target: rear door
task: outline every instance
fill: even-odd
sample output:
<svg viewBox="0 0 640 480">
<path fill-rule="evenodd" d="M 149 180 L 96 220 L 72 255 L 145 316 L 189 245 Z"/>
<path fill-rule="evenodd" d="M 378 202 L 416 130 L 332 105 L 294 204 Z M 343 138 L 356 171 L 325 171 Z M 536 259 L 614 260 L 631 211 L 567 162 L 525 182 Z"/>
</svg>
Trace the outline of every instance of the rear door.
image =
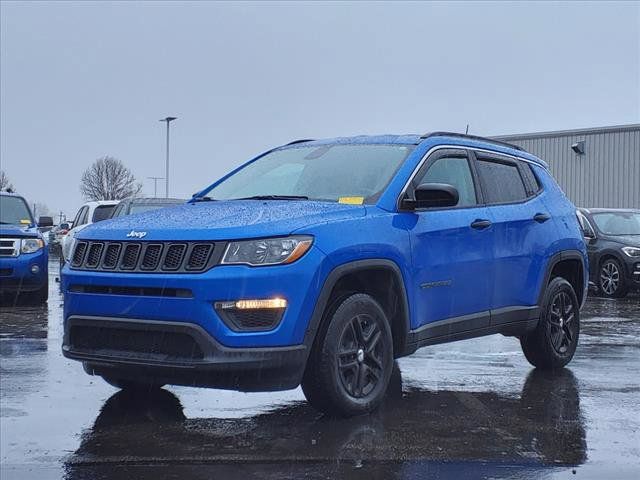
<svg viewBox="0 0 640 480">
<path fill-rule="evenodd" d="M 409 230 L 414 271 L 412 276 L 416 313 L 415 317 L 419 327 L 436 321 L 465 316 L 472 318 L 460 319 L 457 325 L 445 325 L 446 333 L 488 326 L 492 284 L 492 228 L 488 219 L 487 209 L 482 205 L 482 200 L 468 150 L 444 149 L 435 152 L 429 157 L 410 185 L 408 193 L 412 199 L 415 187 L 423 183 L 443 183 L 452 185 L 458 190 L 460 199 L 456 207 L 417 210 L 407 214 L 412 216 L 413 227 Z"/>
<path fill-rule="evenodd" d="M 546 246 L 555 237 L 554 224 L 542 198 L 541 187 L 533 171 L 526 162 L 502 155 L 475 151 L 476 167 L 482 188 L 484 200 L 488 208 L 493 228 L 494 287 L 492 293 L 491 309 L 498 312 L 492 312 L 492 325 L 520 319 L 520 307 L 533 306 L 537 304 L 538 287 L 546 265 Z M 514 318 L 513 313 L 519 316 Z"/>
</svg>

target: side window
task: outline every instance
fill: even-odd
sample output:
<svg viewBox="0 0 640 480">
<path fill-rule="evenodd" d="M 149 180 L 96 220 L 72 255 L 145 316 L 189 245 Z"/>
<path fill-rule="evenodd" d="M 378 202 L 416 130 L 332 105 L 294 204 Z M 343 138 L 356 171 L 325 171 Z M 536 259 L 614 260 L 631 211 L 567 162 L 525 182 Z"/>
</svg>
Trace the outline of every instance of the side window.
<svg viewBox="0 0 640 480">
<path fill-rule="evenodd" d="M 84 225 L 88 223 L 88 219 L 89 207 L 85 205 L 84 209 L 83 213 L 82 213 L 80 221 L 80 225 Z"/>
<path fill-rule="evenodd" d="M 116 218 L 124 215 L 124 207 L 127 202 L 123 201 L 117 205 L 111 216 L 111 218 Z"/>
<path fill-rule="evenodd" d="M 92 218 L 92 222 L 94 223 L 110 218 L 113 211 L 116 205 L 102 205 L 97 207 L 94 211 Z"/>
<path fill-rule="evenodd" d="M 467 158 L 450 156 L 452 157 L 443 156 L 430 165 L 422 178 L 417 177 L 414 184 L 417 185 L 425 183 L 442 183 L 452 185 L 458 190 L 459 196 L 459 201 L 456 207 L 463 207 L 476 205 L 477 203 L 475 188 L 473 178 Z"/>
<path fill-rule="evenodd" d="M 528 191 L 530 195 L 535 195 L 540 189 L 540 185 L 531 167 L 528 163 L 524 162 L 519 162 L 521 173 L 526 185 Z"/>
<path fill-rule="evenodd" d="M 577 213 L 577 217 L 584 237 L 591 238 L 595 238 L 596 236 L 595 232 L 593 228 L 587 218 L 579 210 Z"/>
<path fill-rule="evenodd" d="M 516 164 L 506 163 L 480 158 L 477 162 L 477 168 L 479 176 L 483 186 L 483 192 L 486 203 L 491 204 L 508 203 L 522 201 L 528 197 L 522 177 Z"/>
<path fill-rule="evenodd" d="M 83 206 L 78 212 L 75 217 L 73 221 L 73 227 L 79 226 L 85 223 L 83 221 L 83 216 L 85 216 L 87 208 L 86 206 Z"/>
</svg>

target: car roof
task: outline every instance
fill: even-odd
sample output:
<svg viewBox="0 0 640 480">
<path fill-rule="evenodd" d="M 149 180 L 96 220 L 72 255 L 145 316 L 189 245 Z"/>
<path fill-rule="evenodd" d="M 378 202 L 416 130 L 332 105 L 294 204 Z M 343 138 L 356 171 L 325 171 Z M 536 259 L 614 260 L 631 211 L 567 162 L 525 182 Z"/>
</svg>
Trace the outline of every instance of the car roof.
<svg viewBox="0 0 640 480">
<path fill-rule="evenodd" d="M 640 213 L 640 209 L 631 209 L 609 208 L 584 208 L 582 207 L 578 209 L 583 212 L 588 214 L 603 213 Z"/>
<path fill-rule="evenodd" d="M 489 138 L 451 132 L 433 132 L 421 135 L 414 134 L 404 135 L 385 134 L 381 135 L 364 135 L 348 137 L 339 137 L 323 139 L 308 139 L 296 140 L 278 148 L 280 149 L 297 148 L 301 147 L 330 145 L 369 144 L 411 145 L 430 144 L 434 146 L 445 144 L 456 146 L 463 146 L 492 151 L 521 158 L 538 164 L 548 169 L 548 164 L 543 160 L 525 151 L 521 147 Z"/>
<path fill-rule="evenodd" d="M 174 204 L 179 203 L 186 202 L 186 199 L 173 198 L 157 197 L 130 197 L 121 201 L 131 204 Z"/>
<path fill-rule="evenodd" d="M 23 196 L 19 194 L 14 192 L 0 191 L 0 195 L 2 196 L 6 196 L 24 198 Z"/>
<path fill-rule="evenodd" d="M 117 200 L 102 200 L 100 201 L 93 201 L 85 202 L 82 206 L 94 207 L 106 205 L 116 205 L 121 201 Z"/>
</svg>

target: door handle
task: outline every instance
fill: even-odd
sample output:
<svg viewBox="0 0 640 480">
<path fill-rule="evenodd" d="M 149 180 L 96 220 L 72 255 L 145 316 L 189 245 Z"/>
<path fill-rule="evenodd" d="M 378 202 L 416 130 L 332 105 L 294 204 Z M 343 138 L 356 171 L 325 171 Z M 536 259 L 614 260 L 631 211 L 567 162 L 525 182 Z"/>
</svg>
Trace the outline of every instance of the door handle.
<svg viewBox="0 0 640 480">
<path fill-rule="evenodd" d="M 482 230 L 487 228 L 491 226 L 492 222 L 486 219 L 477 219 L 473 222 L 472 222 L 470 226 L 475 229 Z"/>
<path fill-rule="evenodd" d="M 533 218 L 536 222 L 541 223 L 543 223 L 550 219 L 550 217 L 548 214 L 542 213 L 537 213 Z"/>
</svg>

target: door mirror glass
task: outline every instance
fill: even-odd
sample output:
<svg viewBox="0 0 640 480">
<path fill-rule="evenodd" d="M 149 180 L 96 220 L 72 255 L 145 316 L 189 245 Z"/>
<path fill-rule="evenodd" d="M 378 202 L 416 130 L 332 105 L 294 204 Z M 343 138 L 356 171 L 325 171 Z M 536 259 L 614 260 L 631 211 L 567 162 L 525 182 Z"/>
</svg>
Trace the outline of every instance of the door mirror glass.
<svg viewBox="0 0 640 480">
<path fill-rule="evenodd" d="M 452 207 L 457 205 L 459 200 L 459 194 L 457 189 L 451 185 L 440 183 L 425 183 L 418 186 L 414 191 L 415 199 L 414 208 L 435 208 Z"/>
</svg>

